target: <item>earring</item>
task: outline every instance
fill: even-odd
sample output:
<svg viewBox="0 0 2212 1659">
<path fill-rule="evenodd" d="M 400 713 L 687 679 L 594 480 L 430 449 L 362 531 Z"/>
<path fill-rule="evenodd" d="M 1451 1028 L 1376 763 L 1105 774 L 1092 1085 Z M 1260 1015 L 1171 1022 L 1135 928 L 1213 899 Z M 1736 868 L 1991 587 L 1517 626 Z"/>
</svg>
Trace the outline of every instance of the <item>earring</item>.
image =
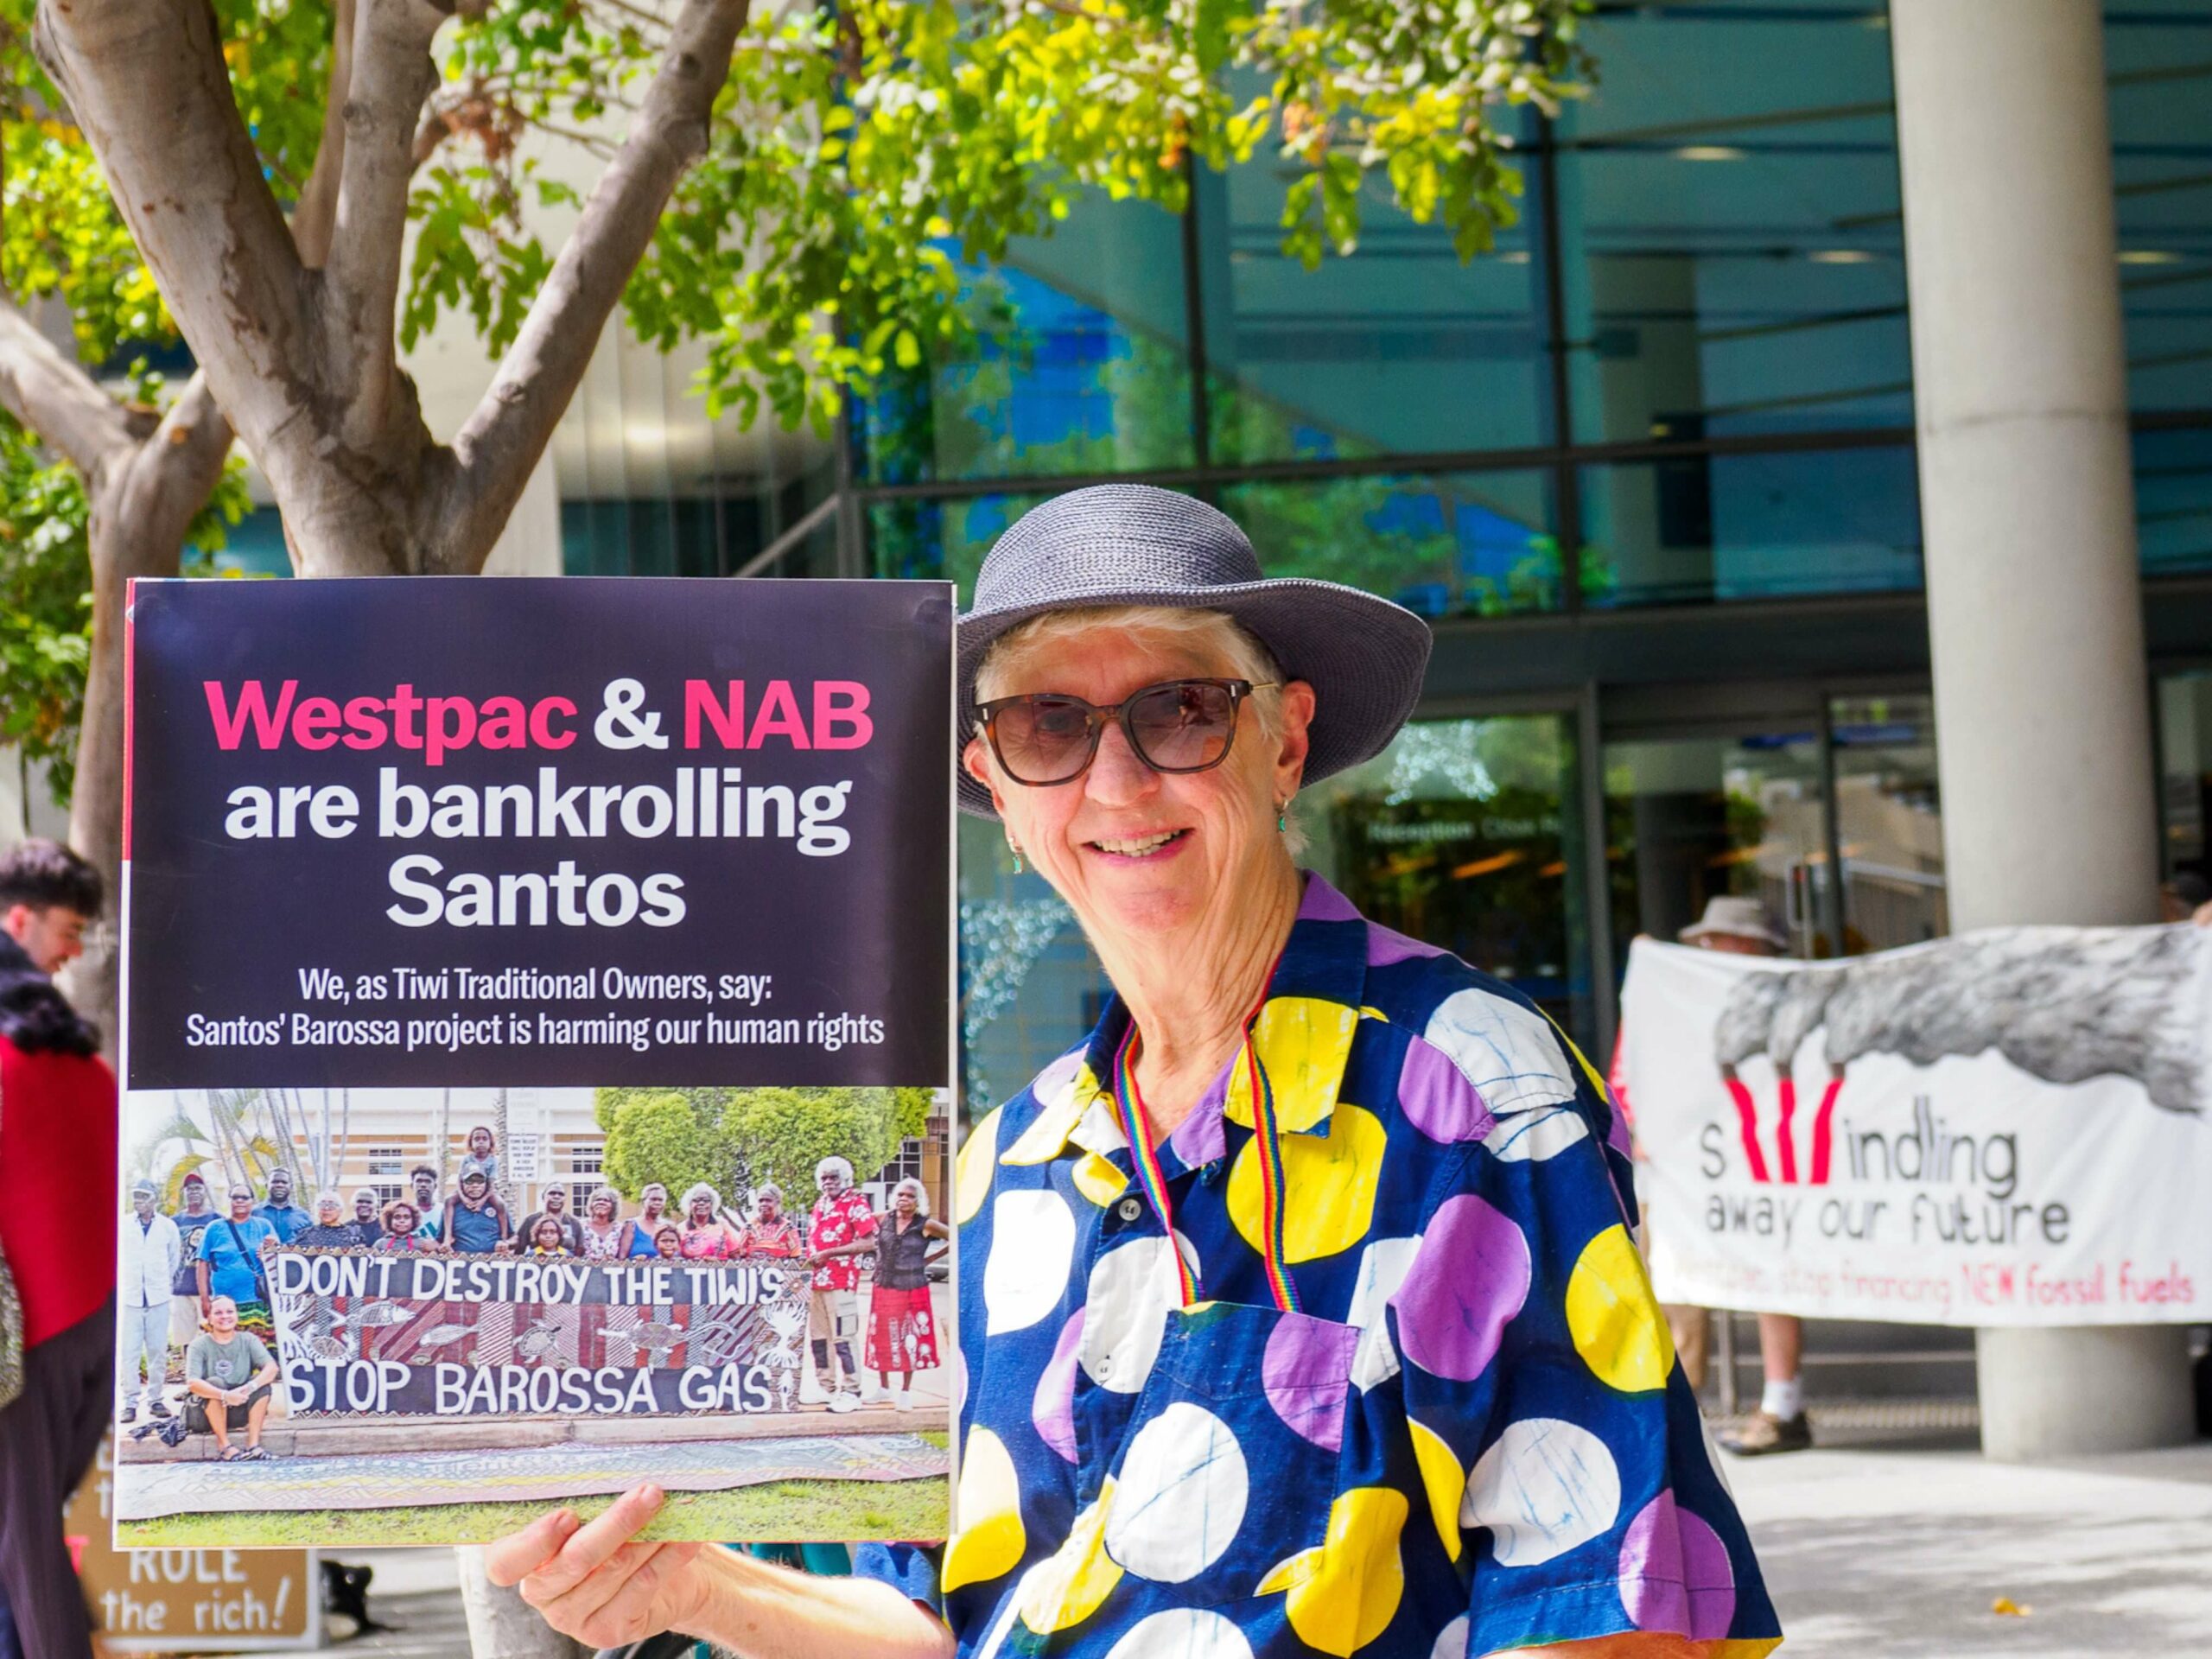
<svg viewBox="0 0 2212 1659">
<path fill-rule="evenodd" d="M 1017 874 L 1023 873 L 1026 868 L 1022 853 L 1018 844 L 1008 836 L 1007 841 L 1012 856 L 1014 873 Z"/>
<path fill-rule="evenodd" d="M 1280 802 L 1278 805 L 1277 830 L 1279 833 L 1287 833 L 1287 802 Z"/>
</svg>

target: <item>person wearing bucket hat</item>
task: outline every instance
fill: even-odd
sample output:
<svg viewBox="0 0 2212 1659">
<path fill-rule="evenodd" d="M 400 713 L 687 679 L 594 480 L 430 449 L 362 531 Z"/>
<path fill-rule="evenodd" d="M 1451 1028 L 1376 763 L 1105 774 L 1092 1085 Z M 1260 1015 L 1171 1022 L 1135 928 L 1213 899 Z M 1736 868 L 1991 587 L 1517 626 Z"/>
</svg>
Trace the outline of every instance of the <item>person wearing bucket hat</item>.
<svg viewBox="0 0 2212 1659">
<path fill-rule="evenodd" d="M 590 1523 L 557 1511 L 491 1548 L 487 1566 L 560 1628 L 605 1643 L 673 1627 L 761 1655 L 975 1656 L 1375 1656 L 1386 1659 L 1528 1650 L 1756 1659 L 1780 1638 L 1746 1535 L 1711 1456 L 1629 1231 L 1635 1213 L 1612 1111 L 1593 1072 L 1528 999 L 1441 951 L 1373 925 L 1295 858 L 1300 788 L 1382 751 L 1415 705 L 1430 643 L 1425 624 L 1380 598 L 1324 582 L 1266 578 L 1243 532 L 1212 506 L 1159 488 L 1117 484 L 1064 494 L 1025 515 L 986 558 L 957 644 L 962 805 L 1002 823 L 1012 850 L 1071 906 L 1111 984 L 1096 1029 L 969 1133 L 951 1198 L 962 1262 L 959 1527 L 940 1559 L 912 1546 L 860 1546 L 852 1580 L 809 1580 L 729 1552 L 626 1543 L 661 1502 L 640 1487 Z"/>
</svg>

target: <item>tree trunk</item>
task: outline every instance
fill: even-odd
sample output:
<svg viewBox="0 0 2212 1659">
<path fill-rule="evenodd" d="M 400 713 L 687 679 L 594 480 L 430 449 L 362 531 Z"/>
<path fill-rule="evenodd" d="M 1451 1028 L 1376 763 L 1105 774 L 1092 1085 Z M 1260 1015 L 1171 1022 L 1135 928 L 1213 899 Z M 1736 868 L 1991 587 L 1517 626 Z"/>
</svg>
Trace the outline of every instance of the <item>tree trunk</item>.
<svg viewBox="0 0 2212 1659">
<path fill-rule="evenodd" d="M 509 1135 L 509 1097 L 507 1090 L 502 1088 L 495 1090 L 493 1134 L 497 1160 L 498 1178 L 493 1184 L 495 1196 L 507 1207 L 511 1219 L 514 1219 L 513 1179 L 513 1154 Z"/>
</svg>

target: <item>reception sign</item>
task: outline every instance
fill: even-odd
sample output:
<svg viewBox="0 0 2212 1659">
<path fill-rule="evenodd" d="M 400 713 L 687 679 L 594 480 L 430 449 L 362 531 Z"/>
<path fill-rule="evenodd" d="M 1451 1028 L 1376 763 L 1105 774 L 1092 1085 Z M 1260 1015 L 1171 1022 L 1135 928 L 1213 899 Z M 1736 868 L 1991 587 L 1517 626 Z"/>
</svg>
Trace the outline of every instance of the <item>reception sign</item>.
<svg viewBox="0 0 2212 1659">
<path fill-rule="evenodd" d="M 1666 1301 L 1802 1315 L 1974 1326 L 2203 1321 L 2212 1308 L 2212 1231 L 2203 1224 L 2203 1195 L 2212 1179 L 2212 929 L 1996 929 L 1834 964 L 1771 961 L 1638 940 L 1630 953 L 1617 1079 L 1645 1160 L 1649 1255 L 1656 1288 Z"/>
<path fill-rule="evenodd" d="M 124 918 L 124 1186 L 143 1176 L 191 1230 L 188 1254 L 147 1270 L 175 1301 L 124 1324 L 122 1373 L 154 1396 L 120 1440 L 111 1506 L 121 1544 L 177 1548 L 483 1541 L 549 1498 L 591 1506 L 647 1479 L 671 1493 L 661 1535 L 693 1538 L 939 1537 L 947 1530 L 950 1392 L 943 1364 L 925 1365 L 896 1409 L 868 1354 L 866 1258 L 816 1269 L 798 1258 L 820 1166 L 843 1240 L 878 1225 L 859 1188 L 912 1145 L 952 1079 L 952 591 L 945 582 L 391 579 L 307 582 L 138 582 L 130 591 Z M 950 1294 L 905 1313 L 926 1331 L 950 1316 Z M 213 1207 L 182 1208 L 191 1177 Z"/>
</svg>

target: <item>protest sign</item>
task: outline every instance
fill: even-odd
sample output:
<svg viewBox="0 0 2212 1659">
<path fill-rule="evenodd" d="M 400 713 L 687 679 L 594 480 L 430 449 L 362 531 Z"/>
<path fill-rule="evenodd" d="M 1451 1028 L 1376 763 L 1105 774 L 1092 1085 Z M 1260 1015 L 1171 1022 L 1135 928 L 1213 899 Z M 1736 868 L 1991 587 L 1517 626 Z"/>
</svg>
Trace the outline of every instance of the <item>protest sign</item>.
<svg viewBox="0 0 2212 1659">
<path fill-rule="evenodd" d="M 96 1630 L 109 1652 L 295 1651 L 323 1644 L 317 1556 L 312 1550 L 117 1549 L 110 1543 L 113 1462 L 110 1449 L 103 1446 L 94 1466 L 71 1500 L 64 1517 L 65 1534 Z"/>
<path fill-rule="evenodd" d="M 183 1415 L 137 1424 L 120 1443 L 113 1505 L 122 1543 L 470 1542 L 510 1529 L 530 1502 L 600 1497 L 649 1478 L 672 1493 L 665 1534 L 719 1539 L 943 1535 L 946 1512 L 950 1287 L 870 1285 L 876 1214 L 859 1189 L 925 1143 L 924 1192 L 941 1191 L 951 1051 L 951 596 L 944 583 L 387 579 L 315 582 L 140 582 L 131 590 L 124 876 L 124 1147 L 188 1232 L 162 1393 Z"/>
<path fill-rule="evenodd" d="M 2212 1305 L 2212 1236 L 2202 1224 L 2202 1194 L 2212 1174 L 2207 1034 L 2212 1028 L 2212 931 L 2186 927 L 1993 930 L 1831 964 L 1765 960 L 1637 940 L 1630 951 L 1617 1082 L 1643 1158 L 1651 1274 L 1662 1300 L 1742 1310 L 1967 1326 L 2202 1321 Z"/>
</svg>

